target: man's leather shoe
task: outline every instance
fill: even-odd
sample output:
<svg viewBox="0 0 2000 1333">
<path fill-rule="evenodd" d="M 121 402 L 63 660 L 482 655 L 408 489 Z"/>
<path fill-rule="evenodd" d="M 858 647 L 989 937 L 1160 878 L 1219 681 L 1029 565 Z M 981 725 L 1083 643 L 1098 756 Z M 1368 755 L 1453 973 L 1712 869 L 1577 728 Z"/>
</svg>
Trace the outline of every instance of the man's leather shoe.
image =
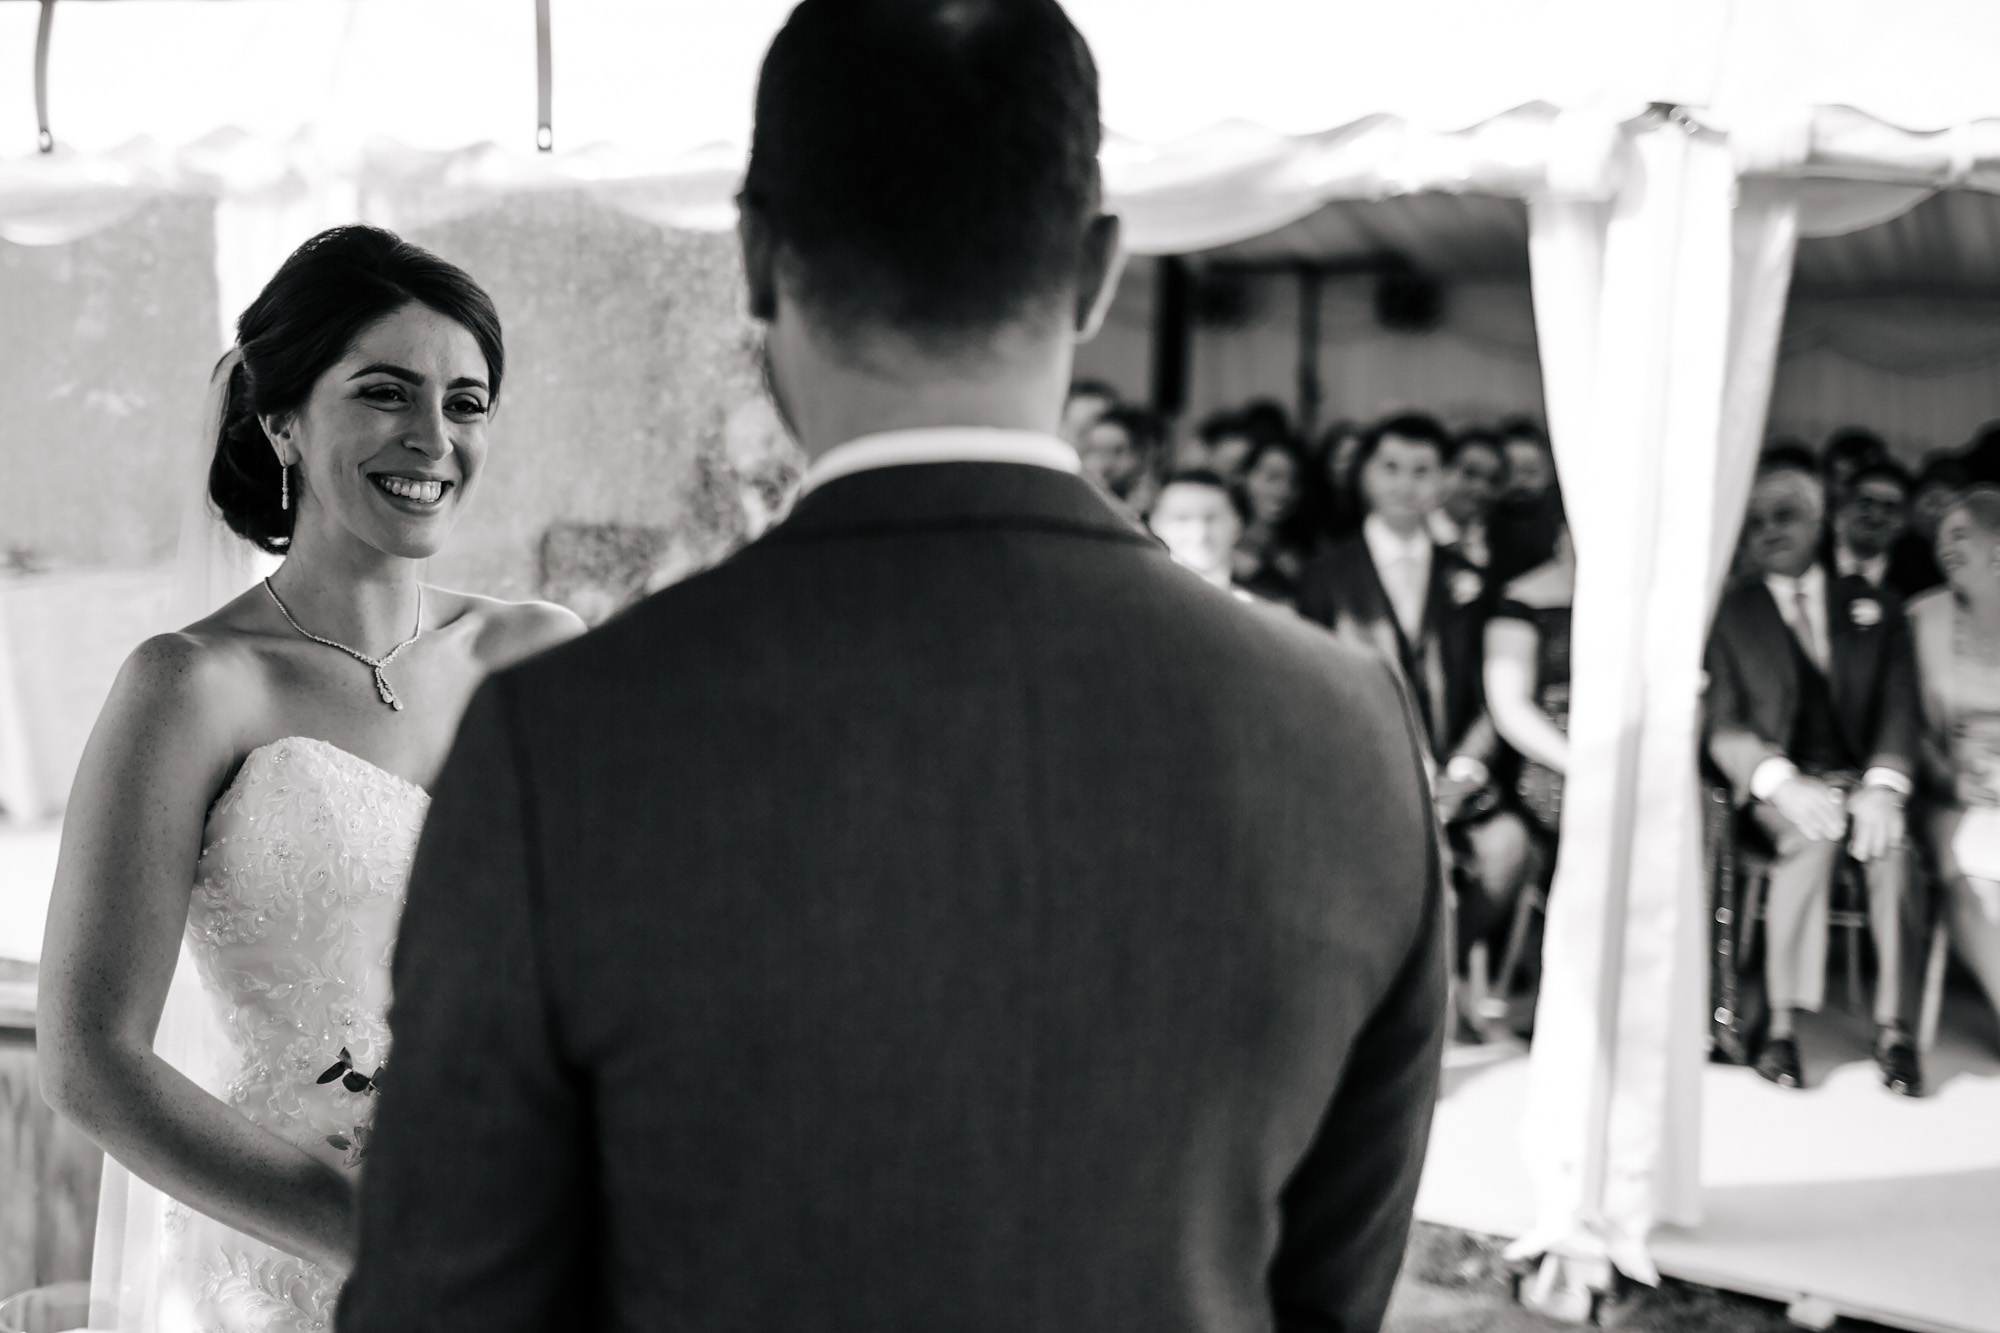
<svg viewBox="0 0 2000 1333">
<path fill-rule="evenodd" d="M 1922 1097 L 1922 1079 L 1920 1061 L 1914 1041 L 1908 1034 L 1895 1027 L 1884 1027 L 1879 1030 L 1874 1053 L 1883 1085 L 1900 1096 Z"/>
<path fill-rule="evenodd" d="M 1803 1076 L 1796 1042 L 1791 1037 L 1773 1037 L 1766 1040 L 1755 1062 L 1756 1073 L 1779 1086 L 1795 1089 L 1803 1087 Z"/>
</svg>

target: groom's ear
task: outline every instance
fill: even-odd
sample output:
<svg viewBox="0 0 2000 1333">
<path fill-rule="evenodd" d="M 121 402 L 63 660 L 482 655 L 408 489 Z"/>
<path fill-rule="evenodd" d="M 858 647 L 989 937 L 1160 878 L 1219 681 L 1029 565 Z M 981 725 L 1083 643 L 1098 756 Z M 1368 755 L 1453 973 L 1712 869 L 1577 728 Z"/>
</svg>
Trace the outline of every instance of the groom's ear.
<svg viewBox="0 0 2000 1333">
<path fill-rule="evenodd" d="M 1077 343 L 1086 342 L 1095 337 L 1102 325 L 1117 289 L 1126 258 L 1122 242 L 1122 225 L 1117 215 L 1101 214 L 1092 220 L 1085 232 L 1079 252 L 1074 327 Z"/>
<path fill-rule="evenodd" d="M 778 306 L 776 279 L 776 244 L 767 219 L 754 199 L 746 193 L 738 196 L 739 215 L 737 228 L 748 292 L 749 313 L 755 319 L 767 323 L 776 318 Z"/>
</svg>

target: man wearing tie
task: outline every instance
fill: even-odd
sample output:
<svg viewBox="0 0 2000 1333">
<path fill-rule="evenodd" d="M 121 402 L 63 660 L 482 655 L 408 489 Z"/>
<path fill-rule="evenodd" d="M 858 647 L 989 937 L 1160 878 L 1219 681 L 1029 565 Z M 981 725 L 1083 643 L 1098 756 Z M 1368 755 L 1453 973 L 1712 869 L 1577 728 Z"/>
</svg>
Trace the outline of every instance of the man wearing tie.
<svg viewBox="0 0 2000 1333">
<path fill-rule="evenodd" d="M 1910 638 L 1897 595 L 1856 573 L 1831 575 L 1817 558 L 1826 499 L 1818 476 L 1787 460 L 1767 460 L 1756 479 L 1745 522 L 1745 552 L 1751 575 L 1724 595 L 1706 655 L 1707 753 L 1775 850 L 1769 882 L 1764 962 L 1771 1022 L 1755 1065 L 1761 1076 L 1788 1088 L 1803 1084 L 1793 1025 L 1796 1010 L 1818 1010 L 1823 999 L 1829 896 L 1843 849 L 1863 866 L 1879 969 L 1875 1000 L 1875 1056 L 1885 1085 L 1904 1095 L 1921 1096 L 1921 1072 L 1911 1031 L 1922 967 L 1911 955 L 1926 932 L 1922 882 L 1909 874 L 1904 809 L 1917 769 L 1920 707 Z"/>
<path fill-rule="evenodd" d="M 1410 413 L 1387 419 L 1365 433 L 1353 467 L 1367 515 L 1360 531 L 1309 565 L 1302 575 L 1297 610 L 1350 643 L 1374 649 L 1401 667 L 1427 729 L 1436 770 L 1435 795 L 1439 821 L 1448 831 L 1457 873 L 1459 943 L 1466 948 L 1508 917 L 1513 897 L 1534 867 L 1534 848 L 1522 820 L 1500 806 L 1489 770 L 1501 748 L 1485 707 L 1481 680 L 1486 581 L 1479 570 L 1455 553 L 1436 544 L 1427 523 L 1437 505 L 1451 439 L 1438 421 Z"/>
</svg>

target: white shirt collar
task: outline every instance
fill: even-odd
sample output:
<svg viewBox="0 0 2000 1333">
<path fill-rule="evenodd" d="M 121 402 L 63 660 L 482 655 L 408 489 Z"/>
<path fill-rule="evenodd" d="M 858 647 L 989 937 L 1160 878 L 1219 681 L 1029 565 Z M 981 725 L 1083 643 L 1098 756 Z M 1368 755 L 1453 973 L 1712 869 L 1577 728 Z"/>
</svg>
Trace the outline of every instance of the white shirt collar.
<svg viewBox="0 0 2000 1333">
<path fill-rule="evenodd" d="M 1766 576 L 1765 584 L 1779 601 L 1781 606 L 1789 608 L 1790 600 L 1802 591 L 1811 599 L 1823 595 L 1825 584 L 1825 572 L 1817 561 L 1802 574 L 1796 577 L 1772 574 Z"/>
<path fill-rule="evenodd" d="M 1402 560 L 1414 560 L 1427 565 L 1433 549 L 1433 540 L 1428 530 L 1421 525 L 1409 538 L 1399 535 L 1382 520 L 1371 514 L 1364 521 L 1362 530 L 1364 539 L 1372 557 L 1380 568 Z"/>
<path fill-rule="evenodd" d="M 798 492 L 801 497 L 837 478 L 885 467 L 953 462 L 979 462 L 1025 464 L 1073 474 L 1081 471 L 1080 459 L 1074 447 L 1054 436 L 1031 431 L 983 427 L 942 427 L 890 431 L 863 436 L 839 445 L 814 460 L 806 470 Z"/>
<path fill-rule="evenodd" d="M 1849 577 L 1858 574 L 1874 586 L 1879 586 L 1887 573 L 1888 557 L 1886 552 L 1864 559 L 1857 557 L 1843 545 L 1836 544 L 1835 561 L 1838 574 L 1842 577 Z"/>
</svg>

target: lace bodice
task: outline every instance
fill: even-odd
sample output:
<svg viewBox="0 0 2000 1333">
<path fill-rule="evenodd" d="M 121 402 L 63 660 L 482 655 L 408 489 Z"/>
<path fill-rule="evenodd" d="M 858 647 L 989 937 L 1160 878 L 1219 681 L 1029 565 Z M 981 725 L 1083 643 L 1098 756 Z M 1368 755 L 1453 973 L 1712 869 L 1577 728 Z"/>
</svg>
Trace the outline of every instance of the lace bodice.
<svg viewBox="0 0 2000 1333">
<path fill-rule="evenodd" d="M 254 749 L 209 812 L 187 921 L 187 945 L 230 1045 L 229 1067 L 215 1093 L 247 1117 L 330 1164 L 354 1171 L 364 1156 L 375 1097 L 372 1085 L 389 1060 L 389 965 L 414 853 L 430 798 L 423 789 L 323 740 L 292 736 Z M 204 1328 L 289 1330 L 328 1327 L 335 1285 L 309 1265 L 230 1232 L 203 1236 L 187 1275 Z"/>
</svg>

